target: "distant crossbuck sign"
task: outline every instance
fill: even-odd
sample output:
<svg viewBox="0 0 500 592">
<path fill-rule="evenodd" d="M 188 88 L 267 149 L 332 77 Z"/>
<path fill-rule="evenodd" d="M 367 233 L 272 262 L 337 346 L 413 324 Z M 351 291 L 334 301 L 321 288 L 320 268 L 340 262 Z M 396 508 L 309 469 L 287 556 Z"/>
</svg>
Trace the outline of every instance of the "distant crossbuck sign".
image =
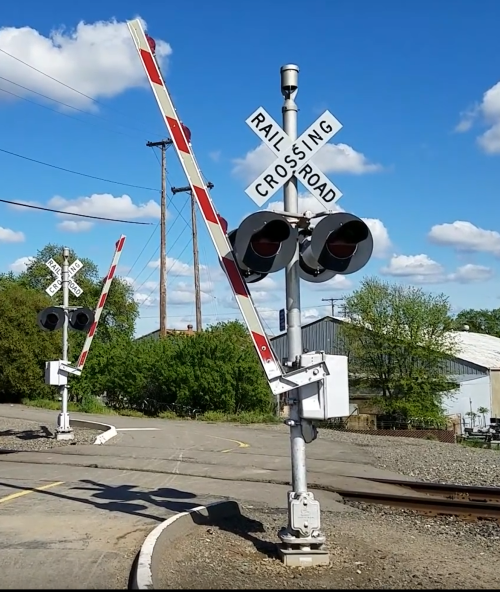
<svg viewBox="0 0 500 592">
<path fill-rule="evenodd" d="M 341 192 L 310 160 L 343 126 L 329 111 L 325 111 L 296 141 L 292 142 L 290 138 L 261 106 L 245 121 L 249 126 L 278 158 L 247 188 L 246 192 L 260 207 L 294 175 L 298 178 L 311 194 L 328 210 L 342 196 Z"/>
<path fill-rule="evenodd" d="M 51 258 L 45 264 L 52 272 L 57 279 L 45 290 L 51 296 L 55 295 L 62 287 L 62 270 L 60 265 L 55 260 Z M 80 260 L 76 259 L 68 269 L 68 286 L 70 291 L 78 298 L 83 292 L 82 288 L 71 278 L 83 267 L 83 265 Z"/>
</svg>

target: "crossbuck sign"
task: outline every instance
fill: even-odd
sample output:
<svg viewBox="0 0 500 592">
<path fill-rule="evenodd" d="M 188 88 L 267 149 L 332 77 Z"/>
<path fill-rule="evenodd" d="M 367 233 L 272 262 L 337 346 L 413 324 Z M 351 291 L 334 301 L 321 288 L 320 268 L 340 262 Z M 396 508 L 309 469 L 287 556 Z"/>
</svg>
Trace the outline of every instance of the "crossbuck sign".
<svg viewBox="0 0 500 592">
<path fill-rule="evenodd" d="M 292 142 L 290 138 L 261 106 L 246 121 L 247 125 L 255 132 L 268 148 L 273 151 L 277 158 L 245 191 L 257 205 L 261 206 L 294 175 L 298 178 L 311 194 L 328 210 L 342 196 L 341 192 L 310 160 L 343 126 L 329 111 L 325 111 L 296 141 Z"/>
<path fill-rule="evenodd" d="M 45 264 L 52 272 L 57 279 L 45 290 L 50 296 L 54 296 L 62 287 L 62 270 L 60 265 L 55 260 L 51 258 Z M 82 288 L 71 278 L 83 267 L 83 265 L 80 260 L 76 259 L 68 269 L 68 289 L 78 298 L 83 292 Z"/>
</svg>

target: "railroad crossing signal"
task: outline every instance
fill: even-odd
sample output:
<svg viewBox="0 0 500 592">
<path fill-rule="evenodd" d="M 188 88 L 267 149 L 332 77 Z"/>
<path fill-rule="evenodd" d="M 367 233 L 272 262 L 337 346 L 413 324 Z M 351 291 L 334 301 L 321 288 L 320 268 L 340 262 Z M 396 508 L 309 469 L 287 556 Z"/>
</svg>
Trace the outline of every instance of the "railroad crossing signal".
<svg viewBox="0 0 500 592">
<path fill-rule="evenodd" d="M 43 330 L 51 332 L 59 329 L 64 326 L 65 312 L 63 307 L 52 306 L 42 310 L 38 315 L 37 320 L 39 327 Z M 88 332 L 94 321 L 95 315 L 93 311 L 86 307 L 80 307 L 72 310 L 68 312 L 68 326 L 72 329 L 76 331 Z"/>
<path fill-rule="evenodd" d="M 271 197 L 294 175 L 319 202 L 328 210 L 342 196 L 341 192 L 321 171 L 318 167 L 309 161 L 343 126 L 329 111 L 325 111 L 294 143 L 284 131 L 263 108 L 259 107 L 251 116 L 247 118 L 246 123 L 278 158 L 246 189 L 246 192 L 260 208 Z"/>
<path fill-rule="evenodd" d="M 62 270 L 60 265 L 55 260 L 51 258 L 45 264 L 52 272 L 57 279 L 45 290 L 50 296 L 54 296 L 62 287 Z M 78 298 L 83 292 L 83 290 L 72 278 L 83 266 L 80 260 L 76 259 L 68 269 L 68 289 Z"/>
<path fill-rule="evenodd" d="M 228 237 L 233 249 L 235 258 L 241 274 L 248 284 L 259 282 L 269 274 L 284 269 L 293 258 L 298 240 L 300 257 L 300 278 L 313 283 L 319 283 L 331 280 L 336 274 L 345 275 L 357 272 L 367 264 L 373 252 L 373 238 L 369 228 L 365 222 L 352 214 L 346 212 L 326 214 L 314 228 L 299 229 L 291 224 L 284 214 L 263 210 L 246 217 L 238 228 L 229 232 Z"/>
<path fill-rule="evenodd" d="M 292 226 L 286 217 L 282 214 L 269 211 L 260 211 L 246 217 L 238 228 L 228 233 L 228 238 L 233 248 L 236 261 L 242 275 L 247 283 L 255 283 L 265 278 L 268 274 L 284 269 L 291 260 L 295 253 L 299 236 L 297 228 Z"/>
<path fill-rule="evenodd" d="M 328 281 L 336 275 L 347 275 L 357 272 L 365 266 L 371 257 L 373 250 L 373 239 L 370 229 L 364 221 L 350 213 L 341 212 L 330 214 L 322 218 L 314 228 L 308 229 L 300 232 L 300 269 L 299 273 L 301 278 L 309 282 L 318 283 Z"/>
</svg>

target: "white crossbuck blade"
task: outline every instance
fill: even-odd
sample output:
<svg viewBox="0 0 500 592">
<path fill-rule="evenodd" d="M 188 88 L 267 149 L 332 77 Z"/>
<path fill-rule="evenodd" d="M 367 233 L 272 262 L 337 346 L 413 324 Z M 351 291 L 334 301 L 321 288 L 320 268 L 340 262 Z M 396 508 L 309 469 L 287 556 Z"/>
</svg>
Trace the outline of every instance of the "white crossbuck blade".
<svg viewBox="0 0 500 592">
<path fill-rule="evenodd" d="M 55 295 L 62 287 L 62 270 L 60 265 L 55 260 L 51 258 L 45 264 L 52 272 L 56 276 L 56 280 L 45 290 L 51 296 Z M 84 266 L 78 258 L 68 269 L 68 289 L 78 298 L 83 292 L 82 288 L 71 278 Z"/>
<path fill-rule="evenodd" d="M 263 108 L 259 107 L 245 122 L 278 157 L 245 191 L 260 207 L 295 174 L 300 181 L 325 209 L 329 209 L 343 194 L 310 160 L 342 127 L 340 123 L 332 114 L 327 111 L 294 142 Z"/>
</svg>

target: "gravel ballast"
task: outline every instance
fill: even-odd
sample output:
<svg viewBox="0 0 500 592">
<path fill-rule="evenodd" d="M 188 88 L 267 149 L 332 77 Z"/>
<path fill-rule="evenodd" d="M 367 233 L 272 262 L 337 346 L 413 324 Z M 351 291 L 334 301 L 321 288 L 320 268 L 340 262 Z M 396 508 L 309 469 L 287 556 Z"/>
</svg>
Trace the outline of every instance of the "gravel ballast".
<svg viewBox="0 0 500 592">
<path fill-rule="evenodd" d="M 54 414 L 54 424 L 43 423 L 31 421 L 7 418 L 0 418 L 0 453 L 2 450 L 29 451 L 42 451 L 58 447 L 62 447 L 72 445 L 93 444 L 96 438 L 102 431 L 93 429 L 73 428 L 74 440 L 56 440 L 55 433 L 56 414 Z"/>
<path fill-rule="evenodd" d="M 466 447 L 459 444 L 451 444 L 422 439 L 368 435 L 323 429 L 319 432 L 321 438 L 336 442 L 351 443 L 364 449 L 368 462 L 373 465 L 424 481 L 482 486 L 500 486 L 500 451 Z"/>
<path fill-rule="evenodd" d="M 219 522 L 220 525 L 198 526 L 189 534 L 180 538 L 164 553 L 156 589 L 429 589 L 497 589 L 499 581 L 497 568 L 500 557 L 498 541 L 492 539 L 488 544 L 488 535 L 475 533 L 477 526 L 460 523 L 452 524 L 447 520 L 425 518 L 418 516 L 366 511 L 356 509 L 343 513 L 322 512 L 322 529 L 327 537 L 330 554 L 330 566 L 315 568 L 286 568 L 276 556 L 277 530 L 286 523 L 286 512 L 280 509 L 242 506 L 243 519 L 234 518 Z"/>
</svg>

